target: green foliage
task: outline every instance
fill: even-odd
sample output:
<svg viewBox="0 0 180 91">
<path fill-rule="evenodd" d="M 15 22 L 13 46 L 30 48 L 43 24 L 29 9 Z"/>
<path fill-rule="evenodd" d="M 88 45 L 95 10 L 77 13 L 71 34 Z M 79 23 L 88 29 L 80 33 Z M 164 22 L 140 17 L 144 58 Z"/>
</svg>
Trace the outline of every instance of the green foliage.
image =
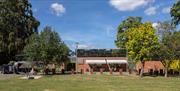
<svg viewBox="0 0 180 91">
<path fill-rule="evenodd" d="M 14 65 L 15 61 L 11 61 L 7 64 L 11 65 Z"/>
<path fill-rule="evenodd" d="M 32 35 L 30 39 L 29 40 L 29 44 L 25 46 L 24 52 L 26 55 L 26 60 L 33 61 L 42 61 L 46 64 L 47 64 L 51 62 L 55 63 L 53 62 L 59 63 L 63 61 L 68 61 L 69 51 L 69 49 L 63 42 L 59 36 L 57 32 L 53 31 L 52 31 L 51 27 L 48 27 L 48 26 L 44 28 L 44 32 L 43 30 L 40 34 L 36 34 Z"/>
<path fill-rule="evenodd" d="M 173 35 L 169 35 L 171 34 L 164 36 L 163 40 L 160 44 L 160 47 L 158 51 L 159 51 L 158 54 L 161 60 L 167 60 L 172 61 L 175 57 L 175 53 L 173 40 L 172 39 Z"/>
<path fill-rule="evenodd" d="M 142 65 L 140 77 L 141 76 L 143 75 L 144 64 L 144 60 L 145 61 L 149 59 L 154 56 L 153 53 L 154 53 L 153 51 L 157 49 L 159 47 L 158 38 L 156 34 L 156 30 L 153 28 L 151 23 L 141 23 L 141 18 L 139 17 L 130 17 L 126 20 L 122 21 L 118 28 L 117 40 L 115 42 L 117 47 L 124 48 L 126 48 L 128 51 L 128 58 L 130 62 L 128 63 L 135 63 L 139 61 L 141 61 Z"/>
<path fill-rule="evenodd" d="M 179 64 L 179 60 L 173 60 L 172 63 L 171 63 L 169 68 L 174 70 L 175 71 L 179 71 L 179 67 L 180 69 Z"/>
<path fill-rule="evenodd" d="M 116 46 L 120 48 L 125 48 L 125 45 L 128 40 L 128 38 L 127 33 L 130 28 L 134 28 L 138 27 L 141 23 L 141 17 L 128 17 L 126 20 L 122 21 L 122 23 L 118 26 L 118 30 L 117 39 L 115 41 Z"/>
<path fill-rule="evenodd" d="M 157 53 L 161 61 L 165 68 L 165 77 L 169 76 L 168 75 L 168 72 L 167 72 L 169 69 L 171 65 L 174 61 L 176 58 L 177 60 L 177 55 L 179 54 L 178 51 L 180 47 L 179 46 L 180 42 L 178 38 L 180 37 L 177 32 L 176 34 L 174 30 L 175 29 L 174 25 L 173 25 L 169 22 L 162 22 L 158 28 L 161 32 L 162 31 L 160 35 L 161 35 L 161 37 L 159 41 L 160 43 L 160 47 L 157 51 Z"/>
<path fill-rule="evenodd" d="M 177 0 L 177 4 L 176 2 L 171 9 L 170 13 L 172 18 L 174 19 L 172 19 L 173 23 L 173 24 L 178 25 L 180 22 L 180 0 Z"/>
<path fill-rule="evenodd" d="M 126 48 L 128 49 L 128 55 L 132 60 L 137 61 L 143 61 L 147 60 L 150 56 L 153 50 L 157 49 L 158 47 L 158 39 L 155 33 L 156 31 L 152 26 L 152 24 L 150 23 L 145 23 L 140 25 L 136 28 L 132 28 L 127 31 L 129 31 L 128 34 L 128 40 L 126 44 Z"/>
<path fill-rule="evenodd" d="M 0 64 L 3 63 L 5 63 L 5 61 L 15 60 L 15 55 L 20 53 L 23 49 L 27 42 L 27 38 L 32 34 L 35 32 L 37 32 L 37 29 L 40 23 L 36 19 L 33 15 L 32 11 L 32 7 L 28 0 L 2 0 L 0 3 L 0 57 L 1 61 Z"/>
<path fill-rule="evenodd" d="M 165 21 L 167 22 L 164 22 L 160 23 L 159 28 L 158 26 L 158 31 L 161 31 L 161 34 L 159 34 L 161 37 L 161 39 L 159 39 L 160 45 L 160 49 L 159 47 L 158 54 L 159 56 L 162 61 L 164 60 L 168 61 L 167 60 L 171 61 L 175 59 L 176 59 L 176 51 L 178 48 L 178 44 L 180 43 L 179 39 L 176 38 L 179 38 L 180 36 L 178 37 L 178 34 L 174 32 L 175 27 L 169 22 Z M 165 63 L 167 63 L 166 61 Z"/>
<path fill-rule="evenodd" d="M 175 55 L 177 59 L 180 59 L 180 31 L 176 31 L 176 33 L 175 31 L 173 37 L 174 45 Z"/>
<path fill-rule="evenodd" d="M 40 40 L 40 36 L 36 33 L 34 34 L 29 37 L 29 41 L 27 45 L 25 46 L 24 51 L 25 54 L 24 57 L 27 57 L 26 60 L 33 61 L 41 60 L 40 59 L 40 44 L 39 46 Z"/>
</svg>

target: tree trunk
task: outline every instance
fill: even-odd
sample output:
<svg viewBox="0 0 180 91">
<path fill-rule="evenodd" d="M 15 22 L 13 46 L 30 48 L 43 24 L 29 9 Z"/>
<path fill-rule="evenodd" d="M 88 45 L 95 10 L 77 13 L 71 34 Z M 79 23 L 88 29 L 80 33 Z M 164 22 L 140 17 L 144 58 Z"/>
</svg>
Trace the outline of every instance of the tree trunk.
<svg viewBox="0 0 180 91">
<path fill-rule="evenodd" d="M 168 77 L 168 67 L 166 65 L 165 69 L 165 73 L 164 77 Z"/>
<path fill-rule="evenodd" d="M 143 77 L 144 70 L 144 66 L 145 62 L 143 61 L 141 61 L 141 68 L 140 77 Z"/>
</svg>

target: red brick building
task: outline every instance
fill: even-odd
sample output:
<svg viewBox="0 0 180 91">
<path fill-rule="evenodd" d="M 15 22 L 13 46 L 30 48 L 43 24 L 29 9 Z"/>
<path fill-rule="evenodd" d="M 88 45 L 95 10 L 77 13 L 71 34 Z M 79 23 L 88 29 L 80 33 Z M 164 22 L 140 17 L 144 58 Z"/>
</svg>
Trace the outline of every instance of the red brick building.
<svg viewBox="0 0 180 91">
<path fill-rule="evenodd" d="M 114 72 L 119 71 L 121 69 L 123 71 L 128 71 L 128 64 L 127 51 L 124 49 L 78 49 L 77 52 L 77 62 L 76 67 L 78 72 L 90 72 L 91 69 L 93 69 L 93 71 L 99 72 L 101 70 L 106 71 L 110 71 L 111 68 L 113 71 Z M 154 71 L 163 72 L 164 68 L 163 64 L 159 61 L 147 61 L 145 62 L 144 73 L 154 73 Z M 137 63 L 135 66 L 136 71 L 139 72 L 141 69 L 141 63 Z"/>
<path fill-rule="evenodd" d="M 119 71 L 117 70 L 122 69 L 123 71 L 127 71 L 128 65 L 127 58 L 125 57 L 79 57 L 77 58 L 78 62 L 78 66 L 77 64 L 78 71 L 84 70 L 82 71 L 86 72 L 91 70 L 89 69 L 93 69 L 95 71 L 100 71 L 100 69 L 103 69 L 103 71 L 109 71 L 109 68 L 112 68 L 114 72 L 115 71 Z"/>
<path fill-rule="evenodd" d="M 122 69 L 122 71 L 127 71 L 128 65 L 126 54 L 126 50 L 122 49 L 78 49 L 77 52 L 77 71 L 80 72 L 81 71 L 85 72 L 89 72 L 92 68 L 94 72 L 95 71 L 99 71 L 101 70 L 105 71 L 109 71 L 111 69 L 114 71 L 119 71 L 119 69 Z"/>
<path fill-rule="evenodd" d="M 162 61 L 146 61 L 144 67 L 144 73 L 150 73 L 152 70 L 153 72 L 156 71 L 160 72 L 160 70 L 163 71 L 164 69 L 164 65 L 160 62 Z M 136 71 L 137 69 L 138 73 L 141 68 L 141 63 L 137 63 L 136 66 Z"/>
</svg>

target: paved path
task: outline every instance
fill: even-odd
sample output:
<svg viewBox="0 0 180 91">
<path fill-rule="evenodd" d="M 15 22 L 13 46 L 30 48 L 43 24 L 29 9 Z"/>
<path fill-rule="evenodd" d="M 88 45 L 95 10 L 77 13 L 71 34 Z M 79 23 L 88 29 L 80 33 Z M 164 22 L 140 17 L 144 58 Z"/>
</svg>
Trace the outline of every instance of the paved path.
<svg viewBox="0 0 180 91">
<path fill-rule="evenodd" d="M 5 80 L 16 77 L 19 75 L 13 74 L 1 74 L 0 72 L 0 80 Z"/>
</svg>

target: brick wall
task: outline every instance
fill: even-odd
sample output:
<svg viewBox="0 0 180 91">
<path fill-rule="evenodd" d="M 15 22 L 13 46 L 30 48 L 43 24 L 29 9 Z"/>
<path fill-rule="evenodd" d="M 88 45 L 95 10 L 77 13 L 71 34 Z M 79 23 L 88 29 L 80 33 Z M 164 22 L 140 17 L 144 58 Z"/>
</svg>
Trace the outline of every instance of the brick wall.
<svg viewBox="0 0 180 91">
<path fill-rule="evenodd" d="M 148 71 L 151 69 L 153 69 L 153 71 L 157 70 L 160 71 L 160 69 L 164 69 L 164 68 L 163 64 L 159 61 L 146 61 L 144 67 L 144 73 L 150 72 Z M 136 64 L 136 69 L 138 72 L 140 68 L 141 70 L 141 63 L 140 62 Z"/>
<path fill-rule="evenodd" d="M 78 57 L 78 63 L 77 68 L 79 72 L 83 69 L 86 73 L 87 70 L 90 70 L 90 67 L 88 63 L 87 65 L 85 61 L 88 60 L 106 60 L 104 59 L 111 60 L 127 60 L 127 58 L 125 57 Z M 125 66 L 121 66 L 124 67 L 123 70 L 126 70 L 126 64 Z M 105 67 L 105 65 L 101 65 L 104 67 Z"/>
</svg>

